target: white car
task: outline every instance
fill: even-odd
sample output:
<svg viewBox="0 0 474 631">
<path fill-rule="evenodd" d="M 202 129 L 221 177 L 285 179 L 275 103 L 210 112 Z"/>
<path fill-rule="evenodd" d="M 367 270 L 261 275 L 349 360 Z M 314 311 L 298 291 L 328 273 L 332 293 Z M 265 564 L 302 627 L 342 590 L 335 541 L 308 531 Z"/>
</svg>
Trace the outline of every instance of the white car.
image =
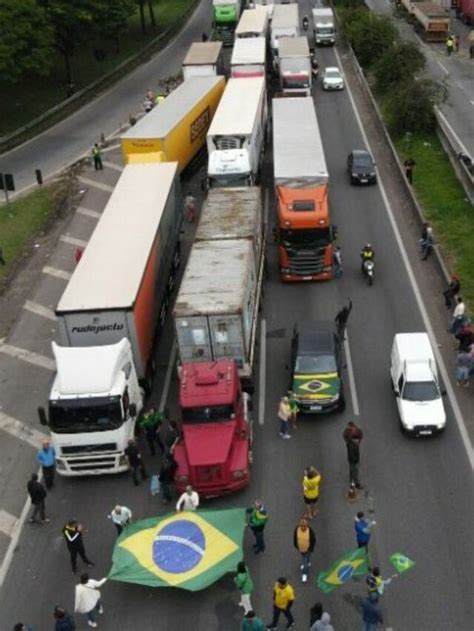
<svg viewBox="0 0 474 631">
<path fill-rule="evenodd" d="M 340 70 L 338 67 L 327 67 L 323 74 L 322 81 L 324 90 L 342 90 L 344 87 L 344 80 Z"/>
</svg>

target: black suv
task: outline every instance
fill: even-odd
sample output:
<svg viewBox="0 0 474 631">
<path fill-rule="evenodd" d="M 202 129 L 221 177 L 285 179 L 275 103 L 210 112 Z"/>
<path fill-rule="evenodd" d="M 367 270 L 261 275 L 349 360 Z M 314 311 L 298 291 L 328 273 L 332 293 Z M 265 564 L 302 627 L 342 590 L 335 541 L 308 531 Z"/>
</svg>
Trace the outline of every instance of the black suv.
<svg viewBox="0 0 474 631">
<path fill-rule="evenodd" d="M 377 177 L 375 169 L 375 164 L 370 153 L 365 150 L 352 150 L 348 157 L 347 164 L 347 168 L 351 184 L 375 184 L 377 181 Z"/>
<path fill-rule="evenodd" d="M 291 369 L 290 388 L 299 404 L 302 413 L 322 413 L 345 409 L 345 402 L 341 375 L 342 361 L 342 350 L 340 341 L 335 332 L 333 322 L 309 322 L 294 328 L 291 346 Z"/>
</svg>

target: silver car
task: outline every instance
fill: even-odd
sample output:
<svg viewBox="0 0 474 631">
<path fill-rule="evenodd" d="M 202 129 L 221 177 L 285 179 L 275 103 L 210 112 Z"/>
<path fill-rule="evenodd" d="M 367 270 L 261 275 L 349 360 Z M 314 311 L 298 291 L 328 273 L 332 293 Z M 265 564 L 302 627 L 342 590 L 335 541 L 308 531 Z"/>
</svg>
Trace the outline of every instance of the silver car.
<svg viewBox="0 0 474 631">
<path fill-rule="evenodd" d="M 338 67 L 327 67 L 323 74 L 322 81 L 324 90 L 342 90 L 344 87 L 344 80 L 341 72 Z"/>
</svg>

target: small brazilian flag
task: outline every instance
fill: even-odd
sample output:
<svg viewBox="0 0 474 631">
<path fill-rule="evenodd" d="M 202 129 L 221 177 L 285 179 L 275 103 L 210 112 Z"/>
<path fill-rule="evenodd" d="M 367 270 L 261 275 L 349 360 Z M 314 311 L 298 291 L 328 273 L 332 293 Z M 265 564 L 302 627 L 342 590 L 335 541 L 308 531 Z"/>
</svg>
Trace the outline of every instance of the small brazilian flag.
<svg viewBox="0 0 474 631">
<path fill-rule="evenodd" d="M 401 553 L 394 553 L 389 557 L 392 564 L 398 573 L 401 574 L 406 571 L 412 568 L 416 563 Z"/>
<path fill-rule="evenodd" d="M 245 524 L 245 508 L 213 511 L 184 512 L 146 519 L 129 525 L 116 542 L 112 558 L 112 568 L 108 577 L 114 580 L 140 584 L 155 587 L 171 586 L 194 591 L 200 590 L 213 583 L 226 573 L 235 569 L 238 562 L 242 560 L 242 543 Z"/>
<path fill-rule="evenodd" d="M 368 564 L 367 553 L 364 547 L 360 549 L 348 551 L 344 556 L 333 564 L 329 570 L 321 572 L 317 579 L 318 586 L 323 592 L 327 593 L 332 591 L 336 588 L 350 581 L 354 576 L 363 575 L 368 573 Z"/>
</svg>

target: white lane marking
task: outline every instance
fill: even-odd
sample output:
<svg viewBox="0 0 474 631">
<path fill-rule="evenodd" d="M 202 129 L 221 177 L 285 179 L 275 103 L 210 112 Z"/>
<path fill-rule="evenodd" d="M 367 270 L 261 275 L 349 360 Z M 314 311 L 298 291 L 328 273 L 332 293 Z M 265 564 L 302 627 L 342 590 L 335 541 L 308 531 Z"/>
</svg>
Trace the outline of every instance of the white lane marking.
<svg viewBox="0 0 474 631">
<path fill-rule="evenodd" d="M 101 213 L 99 213 L 99 212 L 81 206 L 77 207 L 76 212 L 82 215 L 92 218 L 97 219 L 101 217 Z"/>
<path fill-rule="evenodd" d="M 28 497 L 25 503 L 20 516 L 12 530 L 10 542 L 2 562 L 0 569 L 0 588 L 2 587 L 18 544 L 20 536 L 28 515 L 31 505 L 30 499 Z M 40 476 L 42 470 L 38 470 L 38 475 Z"/>
<path fill-rule="evenodd" d="M 0 341 L 0 352 L 4 353 L 14 358 L 24 361 L 33 365 L 55 371 L 56 367 L 55 361 L 52 359 L 34 352 L 4 343 L 4 337 Z"/>
<path fill-rule="evenodd" d="M 117 149 L 121 148 L 121 144 L 119 143 L 117 144 L 111 145 L 102 149 L 102 153 L 107 153 Z M 118 133 L 123 130 L 120 129 L 118 132 L 117 131 L 113 133 L 117 133 Z"/>
<path fill-rule="evenodd" d="M 103 164 L 104 166 L 120 172 L 122 172 L 124 167 L 118 164 L 111 162 L 112 161 L 103 160 Z"/>
<path fill-rule="evenodd" d="M 33 448 L 38 449 L 41 447 L 42 441 L 48 437 L 47 435 L 24 423 L 0 411 L 0 430 L 1 430 L 18 439 L 31 445 Z"/>
<path fill-rule="evenodd" d="M 455 393 L 453 388 L 442 356 L 439 350 L 438 344 L 414 274 L 388 198 L 383 183 L 382 179 L 379 179 L 379 186 L 386 210 L 410 281 L 420 313 L 433 348 L 440 371 L 453 411 L 456 422 L 472 469 L 474 470 L 474 452 Z M 362 136 L 369 151 L 374 155 L 363 126 L 350 88 L 347 84 L 348 93 L 358 124 Z M 341 60 L 336 49 L 335 53 L 340 65 Z"/>
<path fill-rule="evenodd" d="M 349 342 L 349 338 L 348 333 L 346 328 L 345 335 L 344 346 L 349 379 L 349 383 L 351 394 L 353 413 L 355 416 L 359 416 L 360 412 L 359 404 L 358 399 L 355 382 L 355 378 L 352 361 Z"/>
<path fill-rule="evenodd" d="M 452 134 L 462 151 L 464 153 L 469 156 L 471 154 L 470 153 L 461 140 L 452 127 L 449 123 L 446 117 L 439 108 L 436 108 L 437 115 L 443 120 L 443 124 L 444 124 L 448 127 L 451 134 Z"/>
<path fill-rule="evenodd" d="M 15 516 L 0 508 L 0 532 L 9 537 L 11 537 L 12 533 L 14 530 L 18 520 Z"/>
<path fill-rule="evenodd" d="M 42 271 L 44 273 L 54 277 L 57 278 L 68 281 L 71 277 L 72 273 L 62 270 L 49 266 L 45 266 Z"/>
<path fill-rule="evenodd" d="M 266 377 L 266 321 L 263 317 L 261 321 L 260 338 L 260 355 L 259 378 L 259 394 L 258 417 L 258 421 L 259 425 L 264 425 L 265 409 Z"/>
<path fill-rule="evenodd" d="M 112 192 L 114 189 L 114 187 L 110 185 L 99 182 L 83 176 L 79 176 L 78 179 L 81 183 L 89 187 L 97 188 L 98 189 L 107 192 Z"/>
<path fill-rule="evenodd" d="M 177 342 L 176 337 L 173 342 L 172 348 L 170 354 L 169 362 L 166 375 L 162 394 L 159 406 L 159 412 L 163 412 L 166 404 L 169 389 L 171 380 L 172 372 L 175 364 L 177 351 Z"/>
<path fill-rule="evenodd" d="M 448 75 L 449 73 L 449 72 L 445 66 L 438 60 L 436 60 L 436 61 L 440 67 L 441 67 L 444 72 L 444 73 Z"/>
<path fill-rule="evenodd" d="M 61 241 L 70 245 L 71 245 L 84 248 L 87 246 L 87 241 L 66 235 L 61 235 L 60 237 L 60 241 Z"/>
<path fill-rule="evenodd" d="M 50 320 L 56 321 L 56 317 L 53 310 L 38 303 L 28 300 L 27 300 L 23 306 L 24 309 L 30 312 Z"/>
</svg>

